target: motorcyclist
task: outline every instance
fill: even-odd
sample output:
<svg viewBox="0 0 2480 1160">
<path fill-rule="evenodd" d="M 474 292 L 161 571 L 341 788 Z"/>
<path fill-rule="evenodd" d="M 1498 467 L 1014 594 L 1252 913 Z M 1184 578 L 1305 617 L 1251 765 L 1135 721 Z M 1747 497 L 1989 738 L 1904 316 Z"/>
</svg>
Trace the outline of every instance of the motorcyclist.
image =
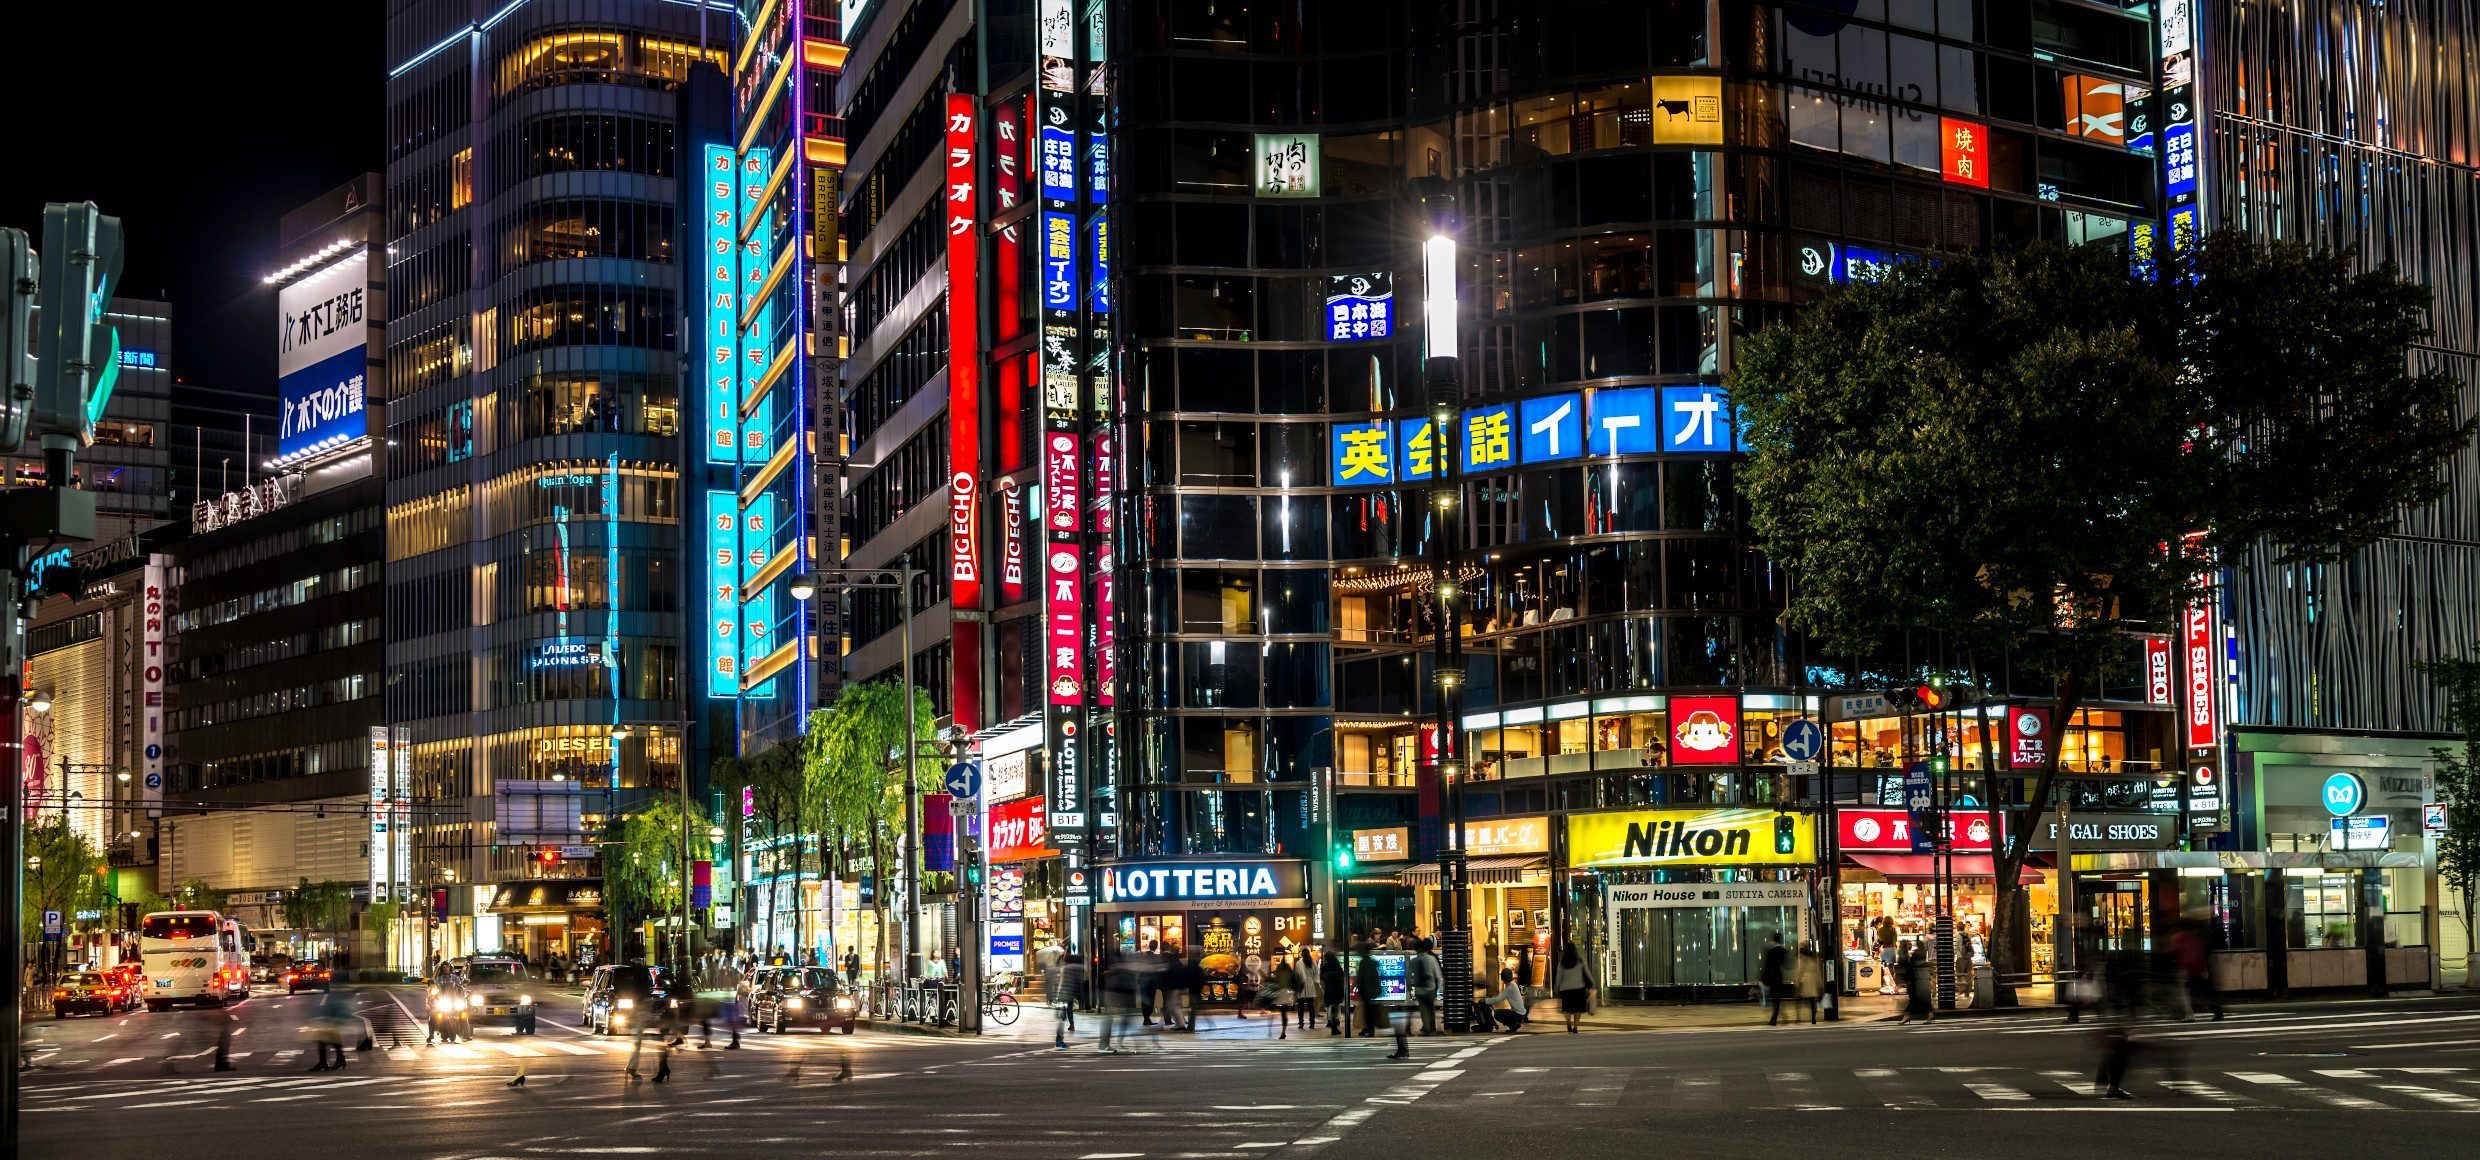
<svg viewBox="0 0 2480 1160">
<path fill-rule="evenodd" d="M 438 980 L 427 992 L 427 1014 L 426 1045 L 438 1039 L 452 1043 L 459 1038 L 472 1039 L 468 1010 L 471 1001 L 462 973 L 452 970 L 442 974 Z"/>
</svg>

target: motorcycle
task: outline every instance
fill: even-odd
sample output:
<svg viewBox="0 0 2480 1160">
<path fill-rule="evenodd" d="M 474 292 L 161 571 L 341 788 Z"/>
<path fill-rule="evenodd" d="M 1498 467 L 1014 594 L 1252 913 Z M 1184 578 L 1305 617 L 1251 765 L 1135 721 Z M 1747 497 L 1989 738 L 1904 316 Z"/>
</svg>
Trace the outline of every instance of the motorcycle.
<svg viewBox="0 0 2480 1160">
<path fill-rule="evenodd" d="M 473 1038 L 470 1013 L 473 1001 L 460 981 L 451 980 L 430 988 L 427 994 L 427 1017 L 431 1037 L 440 1041 L 452 1043 L 461 1038 L 469 1041 Z"/>
</svg>

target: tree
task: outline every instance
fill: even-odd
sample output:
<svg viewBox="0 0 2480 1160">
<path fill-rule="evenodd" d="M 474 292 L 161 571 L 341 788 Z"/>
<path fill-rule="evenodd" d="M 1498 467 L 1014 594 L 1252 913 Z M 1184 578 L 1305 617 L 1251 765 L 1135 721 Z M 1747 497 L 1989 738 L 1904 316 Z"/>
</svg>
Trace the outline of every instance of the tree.
<svg viewBox="0 0 2480 1160">
<path fill-rule="evenodd" d="M 350 929 L 354 911 L 353 886 L 349 883 L 331 880 L 314 883 L 302 876 L 295 888 L 284 893 L 283 906 L 286 922 L 297 929 L 324 933 L 332 949 L 341 946 L 341 932 Z"/>
<path fill-rule="evenodd" d="M 2222 234 L 2133 274 L 2120 252 L 2043 245 L 1894 267 L 1742 342 L 1731 382 L 1750 452 L 1738 475 L 1759 546 L 1790 577 L 1786 622 L 1835 654 L 1867 658 L 1902 655 L 1905 642 L 1934 637 L 1954 666 L 1977 673 L 2005 663 L 2053 680 L 2057 728 L 2064 729 L 2104 678 L 2134 659 L 2126 633 L 2152 627 L 2199 594 L 2220 561 L 2251 549 L 2283 561 L 2330 561 L 2388 532 L 2400 511 L 2442 495 L 2441 467 L 2473 430 L 2453 417 L 2455 382 L 2408 370 L 2427 293 L 2389 269 L 2354 274 L 2350 257 Z M 2012 972 L 2009 932 L 2030 826 L 2014 825 L 1998 846 L 1992 952 L 2000 976 Z M 2048 809 L 2064 746 L 2052 744 L 2024 800 L 2027 820 Z M 1983 786 L 1991 802 L 2006 801 L 1991 769 Z"/>
<path fill-rule="evenodd" d="M 42 978 L 49 980 L 59 967 L 51 945 L 41 942 L 44 911 L 58 911 L 63 915 L 63 935 L 79 910 L 101 911 L 107 906 L 110 883 L 102 859 L 90 842 L 70 828 L 64 817 L 56 816 L 43 819 L 24 833 L 24 846 L 28 860 L 24 875 L 21 915 L 21 941 L 41 947 Z"/>
<path fill-rule="evenodd" d="M 693 803 L 686 811 L 672 795 L 656 795 L 623 818 L 603 860 L 605 906 L 617 943 L 616 952 L 625 955 L 625 932 L 629 923 L 679 914 L 688 872 L 681 859 L 685 841 L 704 844 L 709 823 L 703 809 Z"/>
<path fill-rule="evenodd" d="M 203 878 L 194 877 L 184 880 L 175 888 L 170 899 L 175 909 L 189 909 L 222 911 L 227 907 L 230 891 L 210 886 Z"/>
<path fill-rule="evenodd" d="M 876 681 L 845 684 L 830 708 L 812 712 L 809 747 L 804 752 L 804 797 L 815 804 L 818 818 L 839 835 L 861 834 L 870 854 L 871 872 L 880 878 L 876 907 L 883 913 L 889 897 L 886 850 L 890 824 L 901 817 L 904 789 L 899 771 L 906 746 L 921 747 L 936 730 L 936 713 L 927 691 L 911 688 L 909 722 L 905 692 L 897 682 Z M 936 791 L 940 780 L 937 762 L 918 762 L 920 776 L 910 792 Z M 887 962 L 887 922 L 879 922 L 878 962 Z"/>
<path fill-rule="evenodd" d="M 746 790 L 754 818 L 771 846 L 787 838 L 792 841 L 793 871 L 797 883 L 804 861 L 803 752 L 810 739 L 804 736 L 785 739 L 751 757 L 719 757 L 712 766 L 711 776 L 724 791 L 727 807 Z M 770 889 L 767 894 L 771 909 L 774 892 Z"/>
<path fill-rule="evenodd" d="M 2459 755 L 2450 746 L 2433 749 L 2435 797 L 2446 808 L 2447 829 L 2435 834 L 2439 877 L 2462 898 L 2461 912 L 2465 933 L 2467 986 L 2480 985 L 2473 942 L 2475 900 L 2480 900 L 2480 655 L 2470 658 L 2433 661 L 2421 666 L 2446 693 L 2448 728 L 2458 735 Z"/>
</svg>

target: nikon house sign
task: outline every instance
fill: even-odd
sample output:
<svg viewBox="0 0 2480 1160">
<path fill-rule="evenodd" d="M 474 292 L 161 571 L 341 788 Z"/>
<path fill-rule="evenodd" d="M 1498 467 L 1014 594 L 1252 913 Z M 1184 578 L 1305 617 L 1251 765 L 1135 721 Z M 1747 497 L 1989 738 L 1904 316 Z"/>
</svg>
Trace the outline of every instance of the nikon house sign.
<svg viewBox="0 0 2480 1160">
<path fill-rule="evenodd" d="M 1253 860 L 1245 861 L 1179 862 L 1111 865 L 1101 868 L 1100 910 L 1135 910 L 1159 906 L 1176 909 L 1241 909 L 1306 898 L 1305 864 L 1291 860 Z"/>
</svg>

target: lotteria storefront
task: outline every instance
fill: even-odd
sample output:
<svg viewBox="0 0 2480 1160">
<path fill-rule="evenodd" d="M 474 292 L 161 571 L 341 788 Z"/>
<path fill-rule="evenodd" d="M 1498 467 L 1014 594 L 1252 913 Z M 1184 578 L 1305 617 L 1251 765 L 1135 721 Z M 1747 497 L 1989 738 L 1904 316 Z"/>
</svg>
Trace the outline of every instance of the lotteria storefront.
<svg viewBox="0 0 2480 1160">
<path fill-rule="evenodd" d="M 1735 999 L 1750 996 L 1757 985 L 1762 954 L 1775 934 L 1794 947 L 1816 930 L 1817 849 L 1814 814 L 1757 809 L 1659 809 L 1570 814 L 1564 818 L 1567 929 L 1594 965 L 1607 997 L 1618 999 Z"/>
<path fill-rule="evenodd" d="M 1108 923 L 1120 953 L 1156 949 L 1188 959 L 1205 973 L 1204 999 L 1214 1002 L 1236 1001 L 1254 992 L 1278 954 L 1293 955 L 1325 934 L 1314 930 L 1306 864 L 1291 859 L 1185 859 L 1111 864 L 1100 868 L 1097 910 Z"/>
</svg>

